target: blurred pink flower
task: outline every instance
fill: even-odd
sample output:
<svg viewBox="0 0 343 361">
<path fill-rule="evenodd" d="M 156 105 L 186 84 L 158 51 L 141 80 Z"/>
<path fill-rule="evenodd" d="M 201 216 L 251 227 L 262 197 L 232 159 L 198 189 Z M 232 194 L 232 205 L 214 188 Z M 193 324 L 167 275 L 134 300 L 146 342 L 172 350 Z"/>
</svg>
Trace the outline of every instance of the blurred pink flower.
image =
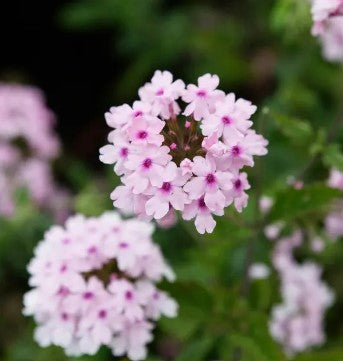
<svg viewBox="0 0 343 361">
<path fill-rule="evenodd" d="M 174 280 L 174 274 L 164 260 L 159 248 L 152 241 L 153 225 L 132 219 L 124 221 L 114 212 L 108 212 L 97 218 L 86 218 L 80 215 L 73 216 L 67 220 L 65 227 L 55 226 L 50 229 L 35 250 L 35 255 L 28 267 L 30 275 L 29 285 L 33 288 L 24 295 L 24 315 L 33 315 L 38 325 L 35 331 L 35 339 L 43 347 L 54 345 L 63 347 L 68 355 L 79 356 L 83 354 L 94 355 L 103 344 L 112 349 L 114 355 L 126 355 L 133 360 L 142 360 L 147 356 L 146 344 L 152 340 L 153 321 L 157 321 L 162 316 L 175 317 L 177 313 L 177 303 L 164 292 L 157 289 L 156 283 L 164 277 L 170 280 Z"/>
<path fill-rule="evenodd" d="M 312 33 L 314 36 L 318 36 L 322 44 L 324 57 L 330 61 L 343 62 L 343 0 L 312 0 L 312 10 L 313 22 Z"/>
<path fill-rule="evenodd" d="M 13 216 L 15 209 L 14 195 L 17 189 L 26 188 L 31 199 L 37 206 L 47 209 L 55 215 L 56 219 L 61 219 L 62 215 L 69 211 L 69 195 L 57 186 L 53 178 L 50 162 L 59 154 L 60 147 L 59 140 L 53 129 L 55 118 L 52 112 L 47 108 L 43 94 L 36 88 L 22 85 L 6 84 L 0 84 L 0 190 L 1 196 L 0 215 L 7 217 Z"/>
<path fill-rule="evenodd" d="M 317 264 L 309 262 L 300 264 L 293 258 L 293 249 L 302 245 L 302 235 L 300 231 L 296 231 L 290 236 L 279 240 L 273 252 L 273 264 L 279 273 L 281 281 L 281 289 L 282 303 L 274 307 L 272 313 L 272 317 L 270 321 L 270 331 L 273 337 L 284 347 L 286 352 L 290 355 L 307 350 L 313 346 L 322 344 L 325 340 L 323 325 L 324 315 L 328 307 L 332 305 L 334 297 L 332 292 L 324 282 L 320 278 L 322 270 Z"/>
</svg>

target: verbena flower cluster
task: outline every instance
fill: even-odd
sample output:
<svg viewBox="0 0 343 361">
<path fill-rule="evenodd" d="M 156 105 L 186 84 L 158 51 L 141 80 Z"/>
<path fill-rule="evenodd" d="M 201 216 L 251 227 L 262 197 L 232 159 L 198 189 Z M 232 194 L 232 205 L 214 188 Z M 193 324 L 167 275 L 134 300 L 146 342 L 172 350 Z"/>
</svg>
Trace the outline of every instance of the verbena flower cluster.
<svg viewBox="0 0 343 361">
<path fill-rule="evenodd" d="M 329 60 L 343 62 L 343 0 L 312 0 L 312 11 L 313 21 L 312 34 L 319 37 L 323 46 L 323 52 L 325 57 Z"/>
<path fill-rule="evenodd" d="M 101 162 L 114 165 L 114 172 L 121 177 L 122 184 L 115 189 L 111 196 L 114 202 L 114 206 L 126 212 L 132 212 L 147 220 L 153 219 L 157 220 L 172 219 L 174 211 L 180 211 L 185 220 L 195 219 L 195 225 L 199 233 L 212 232 L 216 223 L 212 215 L 223 215 L 225 207 L 233 203 L 237 210 L 241 211 L 247 205 L 248 197 L 246 192 L 250 187 L 247 178 L 247 174 L 241 171 L 244 166 L 253 167 L 255 155 L 266 155 L 268 142 L 251 128 L 253 123 L 250 119 L 257 108 L 245 99 L 237 99 L 233 93 L 227 94 L 217 88 L 220 80 L 217 75 L 206 74 L 200 77 L 197 85 L 191 84 L 187 86 L 180 80 L 173 81 L 173 75 L 167 71 L 156 71 L 151 81 L 139 89 L 140 100 L 134 102 L 132 106 L 126 104 L 112 108 L 105 116 L 108 125 L 114 129 L 109 135 L 108 139 L 111 144 L 104 146 L 100 151 Z M 187 104 L 184 110 L 181 114 L 180 100 Z"/>
<path fill-rule="evenodd" d="M 343 236 L 343 200 L 340 199 L 334 203 L 332 211 L 329 213 L 325 219 L 325 227 L 327 233 L 331 239 L 335 240 Z M 328 180 L 328 185 L 333 188 L 343 190 L 343 173 L 335 169 L 332 169 Z"/>
<path fill-rule="evenodd" d="M 14 194 L 16 190 L 23 187 L 27 189 L 32 200 L 40 206 L 50 208 L 57 212 L 58 199 L 66 199 L 65 193 L 55 185 L 51 172 L 50 162 L 59 154 L 59 140 L 53 129 L 55 118 L 52 112 L 47 108 L 43 94 L 36 88 L 28 86 L 0 83 L 0 204 L 0 216 L 11 216 L 15 210 Z"/>
<path fill-rule="evenodd" d="M 281 287 L 282 303 L 274 307 L 270 324 L 270 331 L 272 335 L 278 342 L 284 346 L 286 352 L 290 355 L 304 351 L 313 346 L 322 344 L 325 340 L 325 335 L 323 329 L 323 321 L 325 312 L 333 301 L 333 293 L 324 282 L 320 280 L 322 269 L 316 264 L 311 262 L 299 263 L 294 259 L 293 250 L 301 245 L 304 237 L 300 231 L 296 231 L 291 236 L 280 239 L 276 245 L 273 254 L 273 264 L 278 271 L 281 279 Z"/>
<path fill-rule="evenodd" d="M 123 220 L 114 212 L 108 212 L 97 218 L 86 218 L 80 215 L 73 216 L 66 223 L 65 227 L 55 226 L 50 229 L 35 250 L 35 255 L 28 267 L 30 275 L 29 284 L 34 288 L 24 296 L 24 315 L 33 315 L 38 326 L 35 332 L 35 340 L 43 347 L 53 344 L 64 348 L 68 355 L 95 354 L 102 344 L 111 348 L 114 355 L 126 355 L 133 360 L 145 359 L 146 353 L 146 344 L 151 341 L 154 322 L 162 316 L 173 317 L 177 315 L 177 304 L 167 294 L 156 287 L 156 282 L 165 277 L 173 281 L 173 272 L 165 262 L 159 248 L 152 241 L 153 225 L 135 220 Z"/>
</svg>

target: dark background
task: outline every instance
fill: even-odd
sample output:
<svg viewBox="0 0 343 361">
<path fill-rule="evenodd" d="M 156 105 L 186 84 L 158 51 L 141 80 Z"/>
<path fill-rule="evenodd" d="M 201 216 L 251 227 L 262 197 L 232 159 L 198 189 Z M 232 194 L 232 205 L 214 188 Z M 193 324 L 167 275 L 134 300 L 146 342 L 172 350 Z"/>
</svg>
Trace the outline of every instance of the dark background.
<svg viewBox="0 0 343 361">
<path fill-rule="evenodd" d="M 37 1 L 27 2 L 7 1 L 3 1 L 0 10 L 0 47 L 0 79 L 33 84 L 44 90 L 50 108 L 54 110 L 58 117 L 57 130 L 63 140 L 66 150 L 84 159 L 91 159 L 95 165 L 98 145 L 104 142 L 106 131 L 106 125 L 102 118 L 98 119 L 110 105 L 106 103 L 104 84 L 110 79 L 114 79 L 117 67 L 112 52 L 112 33 L 106 30 L 87 32 L 73 32 L 63 29 L 58 22 L 56 14 L 69 1 Z"/>
</svg>

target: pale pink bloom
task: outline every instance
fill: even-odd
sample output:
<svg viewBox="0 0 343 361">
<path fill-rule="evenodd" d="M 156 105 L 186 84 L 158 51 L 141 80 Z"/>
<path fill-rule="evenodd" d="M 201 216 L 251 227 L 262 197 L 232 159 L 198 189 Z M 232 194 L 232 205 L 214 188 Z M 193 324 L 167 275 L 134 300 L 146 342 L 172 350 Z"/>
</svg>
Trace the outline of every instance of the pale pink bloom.
<svg viewBox="0 0 343 361">
<path fill-rule="evenodd" d="M 108 212 L 99 217 L 86 218 L 82 216 L 73 216 L 65 223 L 65 227 L 55 226 L 50 229 L 35 250 L 35 255 L 28 267 L 30 275 L 29 285 L 33 288 L 24 295 L 24 315 L 33 315 L 38 326 L 35 332 L 35 339 L 43 347 L 54 344 L 63 347 L 67 355 L 78 356 L 85 354 L 94 355 L 103 344 L 110 347 L 115 355 L 126 355 L 134 360 L 141 360 L 146 355 L 146 344 L 152 340 L 153 321 L 157 321 L 161 316 L 176 317 L 177 305 L 167 294 L 157 289 L 156 282 L 165 277 L 172 281 L 174 273 L 165 262 L 158 246 L 152 243 L 153 225 L 136 220 L 122 220 L 115 212 Z"/>
<path fill-rule="evenodd" d="M 242 99 L 235 100 L 235 94 L 231 93 L 226 96 L 225 100 L 216 104 L 216 109 L 215 113 L 204 118 L 201 128 L 205 136 L 210 136 L 215 132 L 219 138 L 223 135 L 224 141 L 229 140 L 234 135 L 238 136 L 245 133 L 252 125 L 252 123 L 249 119 L 255 112 L 257 108 L 249 102 Z"/>
<path fill-rule="evenodd" d="M 338 205 L 335 210 L 334 210 L 327 215 L 324 222 L 325 225 L 325 229 L 329 237 L 334 240 L 343 236 L 343 208 L 342 206 L 339 202 Z"/>
<path fill-rule="evenodd" d="M 264 233 L 267 239 L 272 240 L 274 240 L 279 237 L 280 234 L 285 225 L 283 221 L 279 221 L 268 225 L 264 228 Z"/>
<path fill-rule="evenodd" d="M 63 191 L 54 182 L 50 163 L 59 153 L 59 140 L 54 131 L 55 118 L 52 112 L 47 108 L 43 94 L 37 88 L 21 85 L 7 84 L 0 84 L 0 172 L 1 176 L 0 187 L 1 194 L 0 211 L 0 216 L 11 217 L 16 209 L 14 200 L 15 194 L 19 188 L 25 188 L 31 201 L 37 206 L 46 210 L 53 214 L 56 218 L 60 218 L 61 212 L 55 209 L 56 202 Z M 70 208 L 68 202 L 64 203 L 67 213 Z M 18 139 L 23 146 L 16 144 Z M 63 199 L 68 198 L 64 192 Z"/>
<path fill-rule="evenodd" d="M 312 30 L 313 35 L 317 35 L 323 33 L 325 29 L 326 22 L 332 17 L 339 15 L 343 15 L 343 0 L 312 0 L 312 8 L 311 10 L 314 23 Z"/>
<path fill-rule="evenodd" d="M 265 195 L 261 197 L 259 203 L 259 207 L 262 213 L 268 213 L 271 208 L 272 208 L 274 202 L 272 198 L 268 196 Z"/>
<path fill-rule="evenodd" d="M 189 84 L 182 98 L 186 103 L 189 103 L 185 110 L 183 114 L 187 116 L 193 114 L 194 119 L 198 121 L 205 116 L 209 115 L 210 112 L 214 110 L 214 106 L 217 101 L 223 100 L 224 96 L 223 92 L 217 89 L 219 82 L 219 77 L 216 75 L 206 74 L 198 78 L 198 85 Z"/>
<path fill-rule="evenodd" d="M 160 133 L 164 127 L 165 123 L 157 118 L 150 118 L 148 121 L 144 118 L 140 118 L 142 119 L 137 120 L 131 124 L 128 128 L 128 133 L 130 141 L 134 144 L 151 144 L 159 146 L 163 143 L 164 137 Z"/>
<path fill-rule="evenodd" d="M 100 150 L 100 159 L 103 163 L 108 164 L 115 164 L 114 170 L 119 176 L 128 172 L 125 166 L 125 163 L 128 157 L 130 150 L 130 144 L 129 140 L 124 138 L 121 133 L 116 131 L 112 132 L 109 138 L 112 144 L 104 145 Z"/>
<path fill-rule="evenodd" d="M 312 0 L 312 10 L 313 22 L 312 33 L 314 36 L 318 36 L 323 47 L 323 54 L 326 59 L 330 61 L 343 62 L 343 0 Z"/>
<path fill-rule="evenodd" d="M 111 347 L 112 351 L 115 356 L 121 356 L 127 354 L 130 359 L 134 361 L 139 360 L 143 360 L 146 358 L 147 354 L 146 344 L 152 340 L 152 333 L 151 335 L 152 324 L 148 322 L 144 321 L 140 321 L 132 323 L 127 321 L 122 321 L 122 330 L 120 334 L 114 338 L 111 343 Z"/>
<path fill-rule="evenodd" d="M 167 215 L 169 211 L 169 204 L 176 210 L 183 211 L 185 204 L 189 203 L 187 195 L 182 188 L 186 182 L 189 177 L 187 176 L 182 176 L 180 169 L 178 169 L 175 163 L 171 162 L 166 166 L 164 174 L 163 173 L 162 177 L 163 182 L 161 187 L 151 190 L 153 196 L 149 199 L 145 205 L 146 214 L 152 216 L 156 219 L 160 219 Z"/>
<path fill-rule="evenodd" d="M 34 201 L 35 202 L 40 205 L 49 204 L 49 199 L 53 194 L 55 185 L 52 176 L 51 172 L 50 165 L 44 161 L 37 159 L 31 159 L 22 164 L 19 170 L 18 175 L 18 182 L 29 190 L 31 196 Z"/>
<path fill-rule="evenodd" d="M 184 92 L 185 85 L 182 80 L 177 80 L 173 82 L 173 78 L 172 74 L 168 71 L 164 71 L 156 70 L 153 77 L 151 80 L 151 83 L 146 83 L 143 87 L 139 89 L 139 95 L 142 100 L 147 103 L 151 104 L 152 108 L 152 112 L 155 116 L 160 115 L 163 119 L 167 119 L 172 118 L 180 113 L 180 108 L 176 101 Z"/>
<path fill-rule="evenodd" d="M 281 239 L 278 242 L 273 253 L 273 264 L 280 274 L 281 286 L 282 303 L 274 307 L 272 313 L 272 317 L 269 325 L 271 334 L 275 340 L 281 344 L 289 356 L 302 352 L 316 345 L 321 345 L 325 340 L 323 328 L 324 315 L 328 307 L 332 305 L 334 296 L 332 292 L 324 282 L 320 280 L 322 269 L 316 264 L 308 262 L 300 264 L 294 259 L 293 252 L 294 248 L 299 247 L 302 242 L 302 234 L 298 231 L 289 237 Z"/>
<path fill-rule="evenodd" d="M 343 173 L 336 169 L 331 169 L 330 174 L 328 181 L 328 185 L 333 188 L 337 188 L 338 189 L 343 190 Z"/>
<path fill-rule="evenodd" d="M 166 215 L 157 221 L 158 225 L 162 228 L 167 229 L 173 227 L 177 222 L 177 218 L 174 210 L 172 209 L 170 209 Z"/>
<path fill-rule="evenodd" d="M 11 84 L 0 84 L 0 117 L 1 121 L 0 132 L 0 141 L 4 140 L 8 142 L 15 139 L 20 138 L 26 141 L 33 152 L 32 156 L 38 156 L 45 159 L 50 159 L 56 157 L 59 151 L 59 141 L 53 130 L 55 118 L 51 110 L 47 108 L 43 93 L 36 88 L 28 86 Z"/>
<path fill-rule="evenodd" d="M 234 202 L 236 208 L 240 211 L 248 204 L 248 194 L 244 191 L 250 188 L 247 179 L 240 179 L 244 182 L 233 191 L 232 174 L 238 175 L 242 167 L 254 165 L 254 156 L 266 155 L 268 141 L 251 129 L 252 123 L 250 118 L 257 108 L 249 102 L 243 99 L 236 100 L 235 94 L 226 95 L 221 91 L 216 89 L 219 83 L 219 76 L 206 74 L 198 79 L 198 86 L 189 85 L 185 91 L 182 81 L 174 81 L 171 73 L 157 71 L 152 80 L 139 90 L 141 101 L 134 103 L 132 108 L 126 104 L 111 109 L 105 116 L 108 124 L 115 129 L 111 131 L 108 137 L 109 144 L 100 149 L 100 160 L 107 164 L 114 164 L 114 172 L 121 177 L 121 184 L 111 194 L 114 205 L 127 214 L 133 213 L 143 220 L 155 219 L 163 226 L 170 225 L 175 222 L 176 216 L 175 212 L 179 212 L 188 219 L 195 218 L 198 230 L 213 230 L 214 220 L 209 212 L 218 215 L 223 214 L 225 208 Z M 180 107 L 177 103 L 181 98 L 189 103 L 184 113 L 189 116 L 186 120 L 179 120 Z M 198 207 L 200 198 L 205 202 L 206 207 Z M 201 220 L 205 221 L 205 225 L 200 225 Z"/>
<path fill-rule="evenodd" d="M 225 143 L 226 150 L 223 156 L 219 161 L 220 167 L 225 170 L 230 168 L 239 170 L 245 166 L 249 166 L 250 167 L 254 166 L 254 156 L 257 155 L 261 156 L 267 153 L 266 147 L 268 143 L 262 136 L 258 135 L 252 130 L 248 130 L 245 136 L 241 136 L 239 135 L 231 137 L 229 141 Z"/>
<path fill-rule="evenodd" d="M 105 113 L 105 118 L 108 125 L 113 128 L 122 128 L 126 129 L 135 122 L 144 118 L 148 118 L 152 115 L 150 114 L 151 110 L 151 106 L 147 103 L 139 101 L 135 101 L 132 107 L 127 104 L 122 105 L 117 107 L 111 107 L 109 112 Z"/>
<path fill-rule="evenodd" d="M 338 16 L 331 19 L 330 20 L 324 32 L 320 36 L 320 42 L 322 43 L 323 51 L 323 55 L 327 60 L 335 62 L 343 63 L 343 7 L 341 16 Z"/>
<path fill-rule="evenodd" d="M 124 184 L 131 186 L 134 194 L 138 194 L 142 193 L 150 186 L 161 187 L 163 183 L 163 174 L 165 171 L 164 165 L 165 167 L 171 159 L 169 152 L 169 148 L 165 146 L 159 147 L 149 145 L 140 152 L 136 152 L 129 155 L 128 160 L 125 165 L 129 169 L 134 172 L 126 176 L 123 180 Z"/>
<path fill-rule="evenodd" d="M 177 315 L 178 306 L 176 302 L 168 297 L 168 295 L 164 292 L 157 290 L 155 286 L 151 282 L 147 281 L 141 281 L 137 283 L 137 290 L 140 296 L 148 306 L 146 311 L 150 318 L 154 320 L 158 320 L 162 315 L 169 317 L 176 317 Z"/>
<path fill-rule="evenodd" d="M 230 190 L 226 192 L 225 191 L 226 202 L 227 206 L 233 202 L 235 207 L 238 212 L 242 212 L 243 208 L 245 208 L 247 204 L 248 200 L 248 196 L 246 192 L 245 191 L 249 189 L 250 189 L 250 184 L 248 182 L 247 178 L 247 174 L 244 172 L 233 176 L 231 180 L 232 186 Z"/>
<path fill-rule="evenodd" d="M 201 234 L 208 233 L 212 233 L 216 224 L 215 220 L 213 218 L 212 213 L 221 216 L 225 213 L 223 209 L 218 209 L 218 211 L 211 211 L 206 205 L 203 197 L 196 200 L 193 200 L 190 204 L 186 205 L 183 213 L 182 214 L 183 219 L 188 220 L 195 218 L 195 224 L 197 231 Z"/>
<path fill-rule="evenodd" d="M 270 270 L 268 266 L 262 263 L 255 263 L 251 265 L 248 271 L 249 277 L 252 279 L 258 279 L 256 280 L 264 279 L 268 278 L 270 274 Z"/>
<path fill-rule="evenodd" d="M 311 248 L 313 252 L 318 253 L 322 252 L 325 246 L 324 243 L 323 239 L 316 237 L 311 242 Z"/>
<path fill-rule="evenodd" d="M 329 237 L 334 240 L 343 236 L 343 203 L 341 199 L 334 203 L 333 207 L 326 217 L 324 222 L 326 231 Z M 336 169 L 331 169 L 328 181 L 327 182 L 330 187 L 342 190 L 343 188 L 343 173 Z"/>
<path fill-rule="evenodd" d="M 209 157 L 205 158 L 198 156 L 193 159 L 193 164 L 192 171 L 195 176 L 184 186 L 184 190 L 188 193 L 191 200 L 203 198 L 206 205 L 211 211 L 216 212 L 221 211 L 225 206 L 225 196 L 223 192 L 233 188 L 232 181 L 233 175 L 228 172 L 217 171 L 215 160 Z"/>
</svg>

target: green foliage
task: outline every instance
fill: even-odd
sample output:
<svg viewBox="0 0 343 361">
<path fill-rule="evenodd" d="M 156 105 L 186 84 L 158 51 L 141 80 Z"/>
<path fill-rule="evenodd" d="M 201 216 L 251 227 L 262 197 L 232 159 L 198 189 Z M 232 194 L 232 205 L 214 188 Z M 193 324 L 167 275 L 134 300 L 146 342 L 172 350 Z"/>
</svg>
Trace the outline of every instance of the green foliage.
<svg viewBox="0 0 343 361">
<path fill-rule="evenodd" d="M 324 164 L 328 167 L 336 168 L 338 170 L 343 171 L 343 154 L 341 150 L 341 147 L 337 144 L 330 144 L 325 150 L 323 154 L 323 160 Z"/>
<path fill-rule="evenodd" d="M 270 222 L 278 220 L 294 221 L 294 220 L 305 217 L 305 216 L 322 215 L 330 204 L 341 195 L 340 191 L 321 184 L 313 184 L 300 189 L 288 188 L 277 193 L 275 199 L 275 203 L 270 213 Z"/>
</svg>

